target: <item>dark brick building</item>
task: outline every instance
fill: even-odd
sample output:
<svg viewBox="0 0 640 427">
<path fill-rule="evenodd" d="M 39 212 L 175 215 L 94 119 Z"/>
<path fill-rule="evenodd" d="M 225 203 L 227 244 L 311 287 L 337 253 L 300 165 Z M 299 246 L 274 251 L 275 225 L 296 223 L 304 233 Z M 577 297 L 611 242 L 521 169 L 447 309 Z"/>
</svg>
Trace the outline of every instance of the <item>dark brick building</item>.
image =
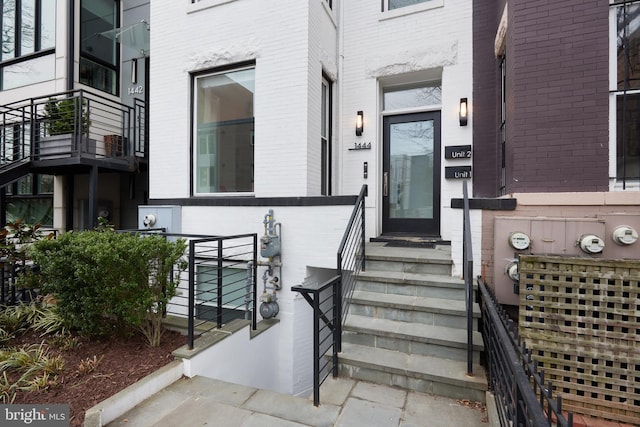
<svg viewBox="0 0 640 427">
<path fill-rule="evenodd" d="M 489 197 L 522 192 L 596 192 L 609 190 L 610 180 L 637 179 L 637 166 L 629 168 L 631 159 L 627 158 L 626 176 L 609 162 L 611 158 L 621 160 L 621 153 L 616 153 L 616 144 L 611 144 L 610 118 L 610 14 L 616 14 L 605 0 L 568 0 L 560 2 L 548 0 L 481 0 L 474 2 L 474 73 L 473 129 L 474 133 L 474 191 L 476 197 Z"/>
</svg>

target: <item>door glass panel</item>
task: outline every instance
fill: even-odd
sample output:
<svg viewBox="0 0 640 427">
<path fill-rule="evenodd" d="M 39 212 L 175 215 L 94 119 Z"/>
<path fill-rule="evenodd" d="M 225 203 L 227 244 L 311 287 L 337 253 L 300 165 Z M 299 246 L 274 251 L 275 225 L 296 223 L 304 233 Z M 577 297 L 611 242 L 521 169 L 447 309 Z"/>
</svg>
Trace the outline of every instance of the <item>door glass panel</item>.
<svg viewBox="0 0 640 427">
<path fill-rule="evenodd" d="M 389 218 L 406 218 L 429 219 L 433 218 L 434 212 L 433 199 L 434 187 L 433 183 L 434 169 L 434 125 L 432 120 L 399 123 L 390 125 L 390 142 L 389 201 Z"/>
</svg>

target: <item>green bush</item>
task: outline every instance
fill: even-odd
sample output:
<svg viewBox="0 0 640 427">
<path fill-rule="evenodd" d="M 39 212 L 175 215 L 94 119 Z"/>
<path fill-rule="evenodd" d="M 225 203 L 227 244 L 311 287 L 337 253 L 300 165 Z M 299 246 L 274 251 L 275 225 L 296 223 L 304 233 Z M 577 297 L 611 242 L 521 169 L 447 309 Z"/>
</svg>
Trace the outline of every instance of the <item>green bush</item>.
<svg viewBox="0 0 640 427">
<path fill-rule="evenodd" d="M 170 242 L 160 236 L 149 236 L 143 237 L 124 233 L 85 231 L 80 233 L 70 232 L 62 235 L 56 240 L 44 240 L 36 243 L 29 249 L 29 255 L 40 268 L 40 285 L 43 293 L 55 294 L 58 313 L 66 324 L 83 335 L 94 336 L 130 333 L 133 327 L 141 330 L 152 345 L 159 345 L 162 316 L 168 302 L 175 293 L 174 275 L 179 274 L 185 267 L 182 257 L 187 244 L 183 241 Z"/>
</svg>

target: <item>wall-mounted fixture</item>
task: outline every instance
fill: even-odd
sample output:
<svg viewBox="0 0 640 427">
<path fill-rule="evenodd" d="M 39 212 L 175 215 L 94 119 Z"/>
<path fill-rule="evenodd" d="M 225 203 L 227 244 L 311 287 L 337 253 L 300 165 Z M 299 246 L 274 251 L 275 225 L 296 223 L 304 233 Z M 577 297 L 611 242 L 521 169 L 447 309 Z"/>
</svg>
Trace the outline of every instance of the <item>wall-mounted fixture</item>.
<svg viewBox="0 0 640 427">
<path fill-rule="evenodd" d="M 622 245 L 630 245 L 635 243 L 638 239 L 638 232 L 632 227 L 623 225 L 616 228 L 613 232 L 613 239 L 615 243 Z"/>
<path fill-rule="evenodd" d="M 508 242 L 511 247 L 517 250 L 524 250 L 529 248 L 530 244 L 530 237 L 526 233 L 520 232 L 514 232 L 510 233 Z"/>
<path fill-rule="evenodd" d="M 356 131 L 355 129 L 356 136 L 361 136 L 363 132 L 363 111 L 357 111 L 356 126 Z"/>
<path fill-rule="evenodd" d="M 605 244 L 603 240 L 599 237 L 595 235 L 591 234 L 585 234 L 580 237 L 577 243 L 582 251 L 588 254 L 597 254 L 602 252 L 604 248 Z"/>
<path fill-rule="evenodd" d="M 468 120 L 468 102 L 467 98 L 462 98 L 460 99 L 459 112 L 459 120 L 460 126 L 467 126 Z"/>
</svg>

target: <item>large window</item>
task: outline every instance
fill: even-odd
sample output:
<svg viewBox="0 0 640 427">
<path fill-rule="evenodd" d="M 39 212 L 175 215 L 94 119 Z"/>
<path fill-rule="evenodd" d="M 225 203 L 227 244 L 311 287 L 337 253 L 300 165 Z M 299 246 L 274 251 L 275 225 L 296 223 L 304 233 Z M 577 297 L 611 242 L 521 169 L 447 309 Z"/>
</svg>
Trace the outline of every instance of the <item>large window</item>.
<svg viewBox="0 0 640 427">
<path fill-rule="evenodd" d="M 388 10 L 392 10 L 421 3 L 425 3 L 430 0 L 388 0 Z"/>
<path fill-rule="evenodd" d="M 80 16 L 80 43 L 79 82 L 108 93 L 118 95 L 119 55 L 119 45 L 113 37 L 108 37 L 100 34 L 115 30 L 119 25 L 119 2 L 115 0 L 82 0 Z"/>
<path fill-rule="evenodd" d="M 332 105 L 331 88 L 330 82 L 325 77 L 322 80 L 321 94 L 322 98 L 321 103 L 321 135 L 320 139 L 321 143 L 321 195 L 331 195 L 331 159 L 332 155 L 331 138 Z"/>
<path fill-rule="evenodd" d="M 616 178 L 623 181 L 630 179 L 640 179 L 640 1 L 622 1 L 613 6 L 615 18 L 616 32 L 616 66 L 617 70 L 615 90 L 616 120 Z"/>
<path fill-rule="evenodd" d="M 194 186 L 196 194 L 219 193 L 233 193 L 252 192 L 254 188 L 254 112 L 255 73 L 252 67 L 211 74 L 194 76 L 194 136 L 195 140 L 194 155 Z"/>
<path fill-rule="evenodd" d="M 0 56 L 0 91 L 52 79 L 55 77 L 55 24 L 56 0 L 2 0 L 1 4 L 0 25 L 1 43 Z"/>
<path fill-rule="evenodd" d="M 29 174 L 22 178 L 16 182 L 6 187 L 6 213 L 7 221 L 12 222 L 21 219 L 29 224 L 41 224 L 49 227 L 53 226 L 53 181 L 54 177 L 51 175 L 33 175 Z"/>
</svg>

